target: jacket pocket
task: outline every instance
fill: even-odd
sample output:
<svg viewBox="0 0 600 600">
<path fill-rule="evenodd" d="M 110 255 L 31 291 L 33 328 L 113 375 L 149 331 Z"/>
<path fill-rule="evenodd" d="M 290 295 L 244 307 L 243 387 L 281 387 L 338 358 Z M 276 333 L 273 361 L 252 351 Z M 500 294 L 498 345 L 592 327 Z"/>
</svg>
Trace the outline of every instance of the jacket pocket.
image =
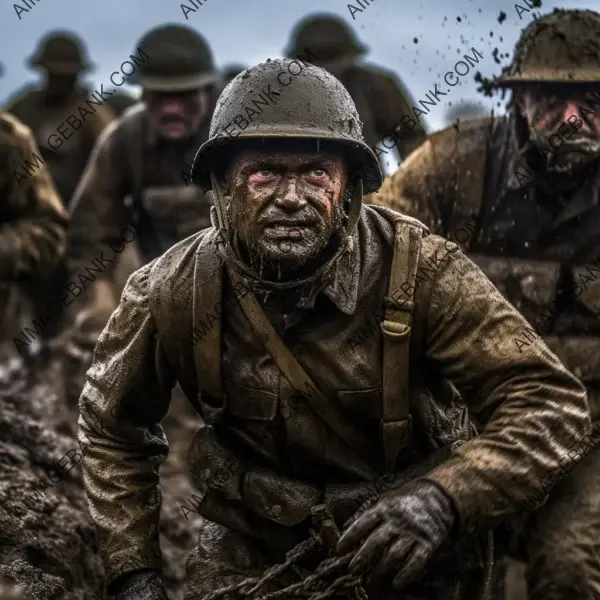
<svg viewBox="0 0 600 600">
<path fill-rule="evenodd" d="M 236 385 L 231 383 L 225 382 L 225 387 L 227 391 L 228 401 L 228 413 L 235 418 L 259 422 L 273 422 L 277 414 L 279 395 L 270 391 Z"/>
<path fill-rule="evenodd" d="M 382 417 L 382 396 L 380 388 L 370 388 L 370 389 L 337 391 L 338 400 L 344 413 L 350 418 L 355 420 L 366 419 L 379 421 Z"/>
</svg>

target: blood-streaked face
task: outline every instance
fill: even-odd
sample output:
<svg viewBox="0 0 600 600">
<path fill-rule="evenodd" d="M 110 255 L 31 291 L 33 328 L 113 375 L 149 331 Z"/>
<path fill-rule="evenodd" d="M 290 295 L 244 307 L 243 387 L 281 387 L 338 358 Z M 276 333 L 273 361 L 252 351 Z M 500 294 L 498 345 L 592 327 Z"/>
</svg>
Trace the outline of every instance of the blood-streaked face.
<svg viewBox="0 0 600 600">
<path fill-rule="evenodd" d="M 578 167 L 583 166 L 600 157 L 600 87 L 581 88 L 568 85 L 556 86 L 541 85 L 526 87 L 517 91 L 516 98 L 518 108 L 522 116 L 527 120 L 532 141 L 539 147 L 551 151 L 546 154 L 549 170 L 561 172 L 570 172 Z"/>
<path fill-rule="evenodd" d="M 238 155 L 229 168 L 226 177 L 231 199 L 228 209 L 232 227 L 253 258 L 269 264 L 275 263 L 285 269 L 296 266 L 303 266 L 316 257 L 327 247 L 334 233 L 343 233 L 343 215 L 342 208 L 347 172 L 342 157 L 324 152 L 299 152 L 273 147 L 269 150 L 247 150 Z"/>
<path fill-rule="evenodd" d="M 209 111 L 210 99 L 210 93 L 205 89 L 201 89 L 183 92 L 156 92 L 145 90 L 143 97 L 153 118 L 160 135 L 169 140 L 178 141 L 191 137 L 197 130 Z"/>
</svg>

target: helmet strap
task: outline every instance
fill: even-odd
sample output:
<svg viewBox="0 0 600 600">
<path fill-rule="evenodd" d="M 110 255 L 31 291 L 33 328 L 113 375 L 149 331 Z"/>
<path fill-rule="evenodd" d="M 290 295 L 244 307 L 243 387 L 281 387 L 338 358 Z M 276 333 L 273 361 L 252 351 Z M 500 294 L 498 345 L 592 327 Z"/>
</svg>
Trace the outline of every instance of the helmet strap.
<svg viewBox="0 0 600 600">
<path fill-rule="evenodd" d="M 224 194 L 223 186 L 219 184 L 213 172 L 211 170 L 210 175 L 212 189 L 214 196 L 214 204 L 217 220 L 218 227 L 226 236 L 229 240 L 230 227 L 227 215 L 227 200 L 229 197 Z"/>
<path fill-rule="evenodd" d="M 361 176 L 355 178 L 351 186 L 351 190 L 348 211 L 348 218 L 346 228 L 347 235 L 351 235 L 356 227 L 358 222 L 362 205 L 363 189 L 363 181 Z"/>
</svg>

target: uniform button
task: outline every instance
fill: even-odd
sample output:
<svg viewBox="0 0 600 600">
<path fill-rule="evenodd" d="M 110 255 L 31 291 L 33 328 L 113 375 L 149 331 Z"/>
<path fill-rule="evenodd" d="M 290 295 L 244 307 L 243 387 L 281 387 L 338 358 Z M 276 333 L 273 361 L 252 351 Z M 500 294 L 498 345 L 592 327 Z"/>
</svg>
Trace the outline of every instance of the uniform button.
<svg viewBox="0 0 600 600">
<path fill-rule="evenodd" d="M 211 476 L 211 472 L 210 469 L 205 469 L 203 473 L 204 478 L 207 479 Z"/>
<path fill-rule="evenodd" d="M 282 507 L 279 505 L 274 505 L 273 507 L 272 505 L 271 511 L 272 515 L 277 518 L 281 516 L 282 512 Z"/>
</svg>

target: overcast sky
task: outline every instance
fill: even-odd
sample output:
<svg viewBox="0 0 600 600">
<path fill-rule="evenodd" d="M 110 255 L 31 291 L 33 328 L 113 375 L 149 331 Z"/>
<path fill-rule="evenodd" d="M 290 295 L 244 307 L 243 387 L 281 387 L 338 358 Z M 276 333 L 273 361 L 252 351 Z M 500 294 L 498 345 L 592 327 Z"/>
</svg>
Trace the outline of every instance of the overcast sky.
<svg viewBox="0 0 600 600">
<path fill-rule="evenodd" d="M 88 77 L 92 86 L 97 88 L 102 82 L 108 87 L 110 74 L 135 50 L 136 43 L 145 31 L 161 24 L 180 23 L 194 27 L 207 38 L 212 47 L 217 66 L 237 61 L 248 65 L 281 56 L 292 28 L 299 19 L 313 12 L 327 12 L 339 15 L 354 27 L 361 41 L 371 48 L 366 60 L 394 71 L 403 79 L 417 101 L 452 68 L 456 61 L 473 47 L 483 55 L 479 66 L 486 77 L 499 73 L 501 66 L 495 63 L 491 53 L 497 47 L 501 55 L 511 54 L 520 30 L 533 19 L 533 10 L 527 10 L 527 0 L 516 3 L 524 8 L 519 15 L 514 2 L 493 0 L 361 0 L 365 10 L 351 15 L 346 2 L 334 0 L 201 0 L 203 5 L 185 18 L 180 3 L 172 0 L 19 0 L 19 6 L 34 6 L 18 18 L 11 0 L 4 0 L 0 9 L 0 61 L 4 66 L 4 76 L 0 81 L 0 104 L 20 86 L 37 78 L 36 73 L 26 70 L 25 60 L 33 52 L 40 37 L 52 29 L 67 29 L 77 33 L 88 43 L 88 52 L 98 68 Z M 447 108 L 461 99 L 480 101 L 489 109 L 500 101 L 481 98 L 473 79 L 475 68 L 424 119 L 429 130 L 444 126 Z M 599 9 L 600 0 L 565 0 L 561 3 L 543 0 L 541 13 L 550 12 L 554 7 Z M 498 22 L 501 12 L 507 13 L 504 22 Z"/>
</svg>

